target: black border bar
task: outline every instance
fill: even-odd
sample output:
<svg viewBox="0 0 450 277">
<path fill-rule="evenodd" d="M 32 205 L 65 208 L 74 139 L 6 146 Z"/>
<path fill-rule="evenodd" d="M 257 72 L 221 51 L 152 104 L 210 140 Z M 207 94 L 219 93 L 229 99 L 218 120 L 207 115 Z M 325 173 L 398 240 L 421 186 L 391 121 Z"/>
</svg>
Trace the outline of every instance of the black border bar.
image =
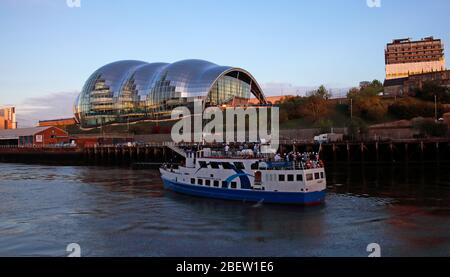
<svg viewBox="0 0 450 277">
<path fill-rule="evenodd" d="M 334 277 L 338 274 L 349 274 L 359 276 L 374 275 L 382 277 L 392 274 L 424 274 L 428 275 L 433 272 L 446 272 L 450 262 L 450 258 L 269 258 L 154 258 L 65 258 L 0 258 L 0 275 L 7 276 L 3 274 L 33 274 L 40 273 L 61 276 L 100 273 L 105 274 L 138 275 L 149 276 L 149 274 L 165 274 L 203 276 L 225 275 L 229 274 L 236 275 L 269 275 L 284 276 L 282 274 L 301 276 L 321 274 L 329 274 Z M 182 267 L 184 271 L 177 271 L 181 265 L 189 265 L 210 264 L 208 274 L 203 271 L 189 271 L 187 267 Z M 243 270 L 243 263 L 253 264 L 252 270 Z"/>
</svg>

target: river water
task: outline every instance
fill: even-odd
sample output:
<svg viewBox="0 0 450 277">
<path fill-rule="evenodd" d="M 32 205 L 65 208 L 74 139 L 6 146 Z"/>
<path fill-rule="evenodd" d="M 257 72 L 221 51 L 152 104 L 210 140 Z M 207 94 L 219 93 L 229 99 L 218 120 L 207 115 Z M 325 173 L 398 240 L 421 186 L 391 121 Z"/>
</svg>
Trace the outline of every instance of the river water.
<svg viewBox="0 0 450 277">
<path fill-rule="evenodd" d="M 370 243 L 379 243 L 382 256 L 450 256 L 450 166 L 438 165 L 359 166 L 339 166 L 327 168 L 328 192 L 325 206 L 306 207 L 243 203 L 190 197 L 165 191 L 157 170 L 133 170 L 128 168 L 83 166 L 55 166 L 0 163 L 0 256 L 67 256 L 66 247 L 69 243 L 79 243 L 82 256 L 367 256 L 366 246 Z"/>
</svg>

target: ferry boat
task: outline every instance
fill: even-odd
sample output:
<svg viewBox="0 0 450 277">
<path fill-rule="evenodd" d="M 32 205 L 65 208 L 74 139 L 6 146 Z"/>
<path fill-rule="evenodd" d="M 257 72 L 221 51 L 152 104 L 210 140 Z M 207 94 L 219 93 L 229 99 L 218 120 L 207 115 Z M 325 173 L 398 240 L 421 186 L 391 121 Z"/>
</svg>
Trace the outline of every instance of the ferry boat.
<svg viewBox="0 0 450 277">
<path fill-rule="evenodd" d="M 312 160 L 296 162 L 279 161 L 275 162 L 270 159 L 245 154 L 237 155 L 224 154 L 220 151 L 212 151 L 209 147 L 198 151 L 186 151 L 185 156 L 185 164 L 177 167 L 163 165 L 160 169 L 161 176 L 165 188 L 180 193 L 195 196 L 263 203 L 297 204 L 308 205 L 320 204 L 325 201 L 326 177 L 322 161 Z"/>
</svg>

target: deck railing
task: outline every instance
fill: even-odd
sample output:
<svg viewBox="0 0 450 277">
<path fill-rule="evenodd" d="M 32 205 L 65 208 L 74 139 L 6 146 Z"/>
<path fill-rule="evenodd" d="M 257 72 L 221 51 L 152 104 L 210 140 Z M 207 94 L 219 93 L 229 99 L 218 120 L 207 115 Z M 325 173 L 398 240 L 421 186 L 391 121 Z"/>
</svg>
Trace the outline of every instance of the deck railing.
<svg viewBox="0 0 450 277">
<path fill-rule="evenodd" d="M 319 160 L 309 160 L 305 161 L 292 161 L 272 162 L 270 161 L 266 162 L 267 166 L 266 169 L 270 170 L 274 169 L 281 170 L 305 170 L 317 168 L 322 168 L 324 167 L 323 163 Z M 264 169 L 262 168 L 260 167 L 260 169 Z"/>
<path fill-rule="evenodd" d="M 35 149 L 50 148 L 55 149 L 64 148 L 62 149 L 71 148 L 77 148 L 77 146 L 75 145 L 64 145 L 46 144 L 37 145 L 33 144 L 27 144 L 25 145 L 0 145 L 0 148 L 7 149 L 22 149 L 31 148 Z"/>
</svg>

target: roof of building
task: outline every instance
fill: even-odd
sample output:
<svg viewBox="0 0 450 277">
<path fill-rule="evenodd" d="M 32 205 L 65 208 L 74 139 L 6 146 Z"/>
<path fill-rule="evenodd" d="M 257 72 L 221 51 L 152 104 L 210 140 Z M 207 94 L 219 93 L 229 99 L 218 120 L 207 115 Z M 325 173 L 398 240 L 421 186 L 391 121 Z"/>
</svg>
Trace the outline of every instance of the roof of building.
<svg viewBox="0 0 450 277">
<path fill-rule="evenodd" d="M 73 117 L 69 117 L 71 118 L 63 118 L 53 119 L 43 120 L 39 120 L 39 122 L 48 122 L 63 121 L 69 120 L 71 121 L 75 121 L 75 118 Z"/>
<path fill-rule="evenodd" d="M 14 129 L 0 130 L 0 139 L 17 139 L 22 136 L 32 136 L 47 129 L 52 128 L 56 128 L 51 126 L 50 126 L 47 126 L 43 127 L 38 127 L 24 128 Z"/>
<path fill-rule="evenodd" d="M 280 102 L 288 98 L 291 98 L 295 96 L 291 95 L 280 95 L 278 96 L 266 96 L 266 101 L 269 103 L 276 104 L 274 103 Z M 248 100 L 249 105 L 250 104 L 259 104 L 258 99 L 254 98 L 252 98 Z"/>
<path fill-rule="evenodd" d="M 404 84 L 404 83 L 408 78 L 409 77 L 404 77 L 402 78 L 390 79 L 386 79 L 384 82 L 384 87 L 395 86 L 400 86 Z"/>
<path fill-rule="evenodd" d="M 251 74 L 245 70 L 241 68 L 226 66 L 221 66 L 207 61 L 195 59 L 191 59 L 170 63 L 148 63 L 143 61 L 129 60 L 124 60 L 111 63 L 104 66 L 96 70 L 88 79 L 79 97 L 84 97 L 90 94 L 95 87 L 95 80 L 99 79 L 104 79 L 114 97 L 119 97 L 127 84 L 133 83 L 138 96 L 151 96 L 153 91 L 163 84 L 169 86 L 173 86 L 174 90 L 182 97 L 188 97 L 205 96 L 208 94 L 216 80 L 221 76 L 229 74 L 236 74 L 237 78 L 243 80 L 251 85 L 251 91 L 261 102 L 265 103 L 265 97 L 261 88 Z"/>
<path fill-rule="evenodd" d="M 402 128 L 410 128 L 412 125 L 411 120 L 397 120 L 399 121 L 395 121 L 378 124 L 371 125 L 369 128 L 372 129 L 383 129 Z"/>
<path fill-rule="evenodd" d="M 407 38 L 395 39 L 390 43 L 387 44 L 389 45 L 399 44 L 410 43 L 418 43 L 434 41 L 441 41 L 441 39 L 437 39 L 432 36 L 428 36 L 430 37 L 426 37 L 419 40 L 414 40 L 411 38 Z"/>
</svg>

